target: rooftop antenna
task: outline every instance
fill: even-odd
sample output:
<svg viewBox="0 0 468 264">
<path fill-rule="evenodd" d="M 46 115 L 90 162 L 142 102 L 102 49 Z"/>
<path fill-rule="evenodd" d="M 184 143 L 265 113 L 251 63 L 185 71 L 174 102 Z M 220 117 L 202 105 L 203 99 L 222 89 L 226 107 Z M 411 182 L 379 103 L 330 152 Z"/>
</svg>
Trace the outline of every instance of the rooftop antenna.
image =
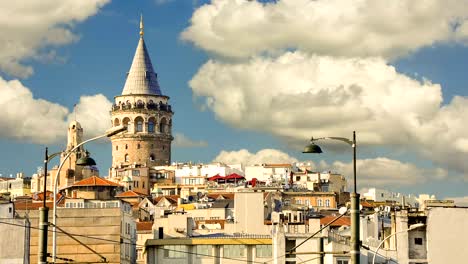
<svg viewBox="0 0 468 264">
<path fill-rule="evenodd" d="M 77 118 L 76 117 L 76 107 L 77 105 L 76 102 L 73 106 L 74 114 L 74 120 L 76 123 Z"/>
</svg>

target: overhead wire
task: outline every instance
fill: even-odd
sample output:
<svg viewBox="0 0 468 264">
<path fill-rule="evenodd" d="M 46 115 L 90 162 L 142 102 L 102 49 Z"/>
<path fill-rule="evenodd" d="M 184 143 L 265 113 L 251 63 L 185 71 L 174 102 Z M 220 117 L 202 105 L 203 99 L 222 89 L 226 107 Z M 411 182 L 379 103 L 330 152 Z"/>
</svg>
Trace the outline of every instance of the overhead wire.
<svg viewBox="0 0 468 264">
<path fill-rule="evenodd" d="M 244 260 L 233 258 L 220 256 L 216 256 L 205 254 L 179 250 L 163 248 L 159 248 L 162 250 L 188 254 L 215 258 L 224 259 L 242 262 L 247 263 L 259 263 L 264 264 L 268 262 L 262 262 L 250 260 Z M 73 236 L 80 237 L 97 240 L 109 242 L 117 244 L 125 244 L 144 247 L 146 246 L 135 243 L 127 242 L 122 240 L 120 241 L 109 239 L 90 236 L 86 235 L 76 234 L 69 233 L 57 230 L 55 231 L 56 233 L 60 233 L 67 234 Z M 23 227 L 26 228 L 37 229 L 41 229 L 37 227 L 23 225 L 19 224 L 11 223 L 0 221 L 0 224 L 5 224 L 13 226 Z M 53 230 L 47 230 L 50 232 L 54 232 Z"/>
</svg>

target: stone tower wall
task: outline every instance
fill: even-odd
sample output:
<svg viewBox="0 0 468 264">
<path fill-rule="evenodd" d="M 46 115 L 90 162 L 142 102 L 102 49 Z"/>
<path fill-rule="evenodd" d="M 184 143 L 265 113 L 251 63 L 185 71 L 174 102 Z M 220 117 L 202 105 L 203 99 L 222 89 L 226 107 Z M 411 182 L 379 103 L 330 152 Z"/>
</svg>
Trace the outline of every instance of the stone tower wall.
<svg viewBox="0 0 468 264">
<path fill-rule="evenodd" d="M 113 158 L 112 167 L 116 168 L 120 167 L 124 167 L 136 164 L 142 166 L 157 166 L 170 164 L 171 160 L 172 122 L 172 114 L 171 107 L 168 103 L 169 98 L 164 96 L 144 95 L 128 95 L 126 96 L 117 96 L 111 112 L 112 122 L 112 126 L 127 125 L 128 132 L 116 135 L 111 138 L 112 144 L 112 156 Z"/>
</svg>

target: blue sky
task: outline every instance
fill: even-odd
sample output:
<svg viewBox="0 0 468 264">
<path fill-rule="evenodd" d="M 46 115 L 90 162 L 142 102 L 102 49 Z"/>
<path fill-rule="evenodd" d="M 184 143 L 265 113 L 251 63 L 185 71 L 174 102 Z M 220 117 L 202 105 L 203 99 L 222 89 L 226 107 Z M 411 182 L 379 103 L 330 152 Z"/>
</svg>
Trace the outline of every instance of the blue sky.
<svg viewBox="0 0 468 264">
<path fill-rule="evenodd" d="M 0 90 L 4 98 L 0 103 L 4 109 L 0 135 L 0 172 L 5 176 L 21 171 L 31 176 L 42 163 L 44 147 L 48 146 L 51 152 L 62 150 L 66 144 L 63 124 L 73 116 L 73 105 L 78 103 L 77 116 L 84 128 L 85 138 L 96 134 L 109 124 L 93 118 L 96 112 L 106 114 L 106 104 L 122 91 L 125 74 L 129 69 L 138 40 L 138 23 L 140 12 L 145 18 L 145 40 L 163 92 L 168 95 L 175 111 L 173 133 L 177 135 L 178 143 L 173 145 L 172 161 L 210 162 L 215 159 L 227 162 L 262 160 L 269 162 L 313 161 L 319 171 L 330 169 L 350 176 L 351 149 L 331 142 L 321 141 L 325 154 L 318 156 L 305 155 L 299 152 L 311 136 L 338 136 L 351 137 L 353 129 L 358 133 L 358 176 L 360 188 L 376 186 L 407 193 L 433 193 L 440 197 L 468 197 L 468 167 L 463 161 L 468 157 L 468 133 L 463 127 L 468 108 L 466 67 L 468 62 L 467 34 L 464 25 L 467 12 L 462 2 L 450 1 L 445 6 L 447 11 L 438 11 L 439 1 L 430 1 L 425 9 L 410 4 L 402 5 L 407 16 L 399 21 L 380 21 L 365 11 L 373 10 L 383 18 L 390 18 L 399 12 L 398 7 L 386 8 L 369 2 L 360 7 L 362 15 L 353 14 L 354 2 L 333 9 L 334 2 L 298 0 L 290 1 L 260 1 L 268 4 L 243 1 L 190 1 L 186 0 L 146 1 L 115 1 L 95 0 L 85 4 L 78 2 L 59 10 L 60 2 L 50 0 L 26 10 L 14 5 L 2 7 L 3 12 L 18 14 L 19 19 L 0 23 L 7 33 L 0 48 L 0 59 L 7 61 L 0 65 Z M 87 145 L 104 177 L 111 162 L 111 148 L 107 141 Z M 31 91 L 33 98 L 13 96 L 18 90 Z M 48 117 L 37 123 L 37 111 Z M 413 13 L 423 12 L 419 20 L 411 18 Z M 460 30 L 449 28 L 455 21 L 460 24 Z M 449 29 L 434 27 L 446 23 Z M 21 21 L 41 21 L 25 25 Z M 65 14 L 57 16 L 56 9 Z M 23 103 L 29 107 L 19 107 Z"/>
</svg>

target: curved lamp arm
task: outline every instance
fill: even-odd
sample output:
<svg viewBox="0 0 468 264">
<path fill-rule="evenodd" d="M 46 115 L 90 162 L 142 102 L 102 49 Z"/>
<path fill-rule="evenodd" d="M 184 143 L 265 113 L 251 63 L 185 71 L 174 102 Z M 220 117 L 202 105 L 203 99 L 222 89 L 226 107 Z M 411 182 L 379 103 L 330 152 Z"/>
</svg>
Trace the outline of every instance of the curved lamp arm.
<svg viewBox="0 0 468 264">
<path fill-rule="evenodd" d="M 391 237 L 401 233 L 407 232 L 414 229 L 424 226 L 425 226 L 425 224 L 419 223 L 420 224 L 415 224 L 411 225 L 408 229 L 402 230 L 391 234 L 385 237 L 379 244 L 375 252 L 373 257 L 372 264 L 375 264 L 375 259 L 378 252 L 380 248 L 384 243 L 385 241 Z"/>
<path fill-rule="evenodd" d="M 334 140 L 336 140 L 344 142 L 352 146 L 355 144 L 353 141 L 347 138 L 341 137 L 329 137 L 313 138 L 312 136 L 311 141 L 312 142 L 325 139 Z"/>
<path fill-rule="evenodd" d="M 56 224 L 56 218 L 57 216 L 56 211 L 56 207 L 57 207 L 56 203 L 58 188 L 58 181 L 61 170 L 66 161 L 70 156 L 76 150 L 83 145 L 91 141 L 106 137 L 110 137 L 122 132 L 127 131 L 127 126 L 117 126 L 109 130 L 104 134 L 84 141 L 79 144 L 69 151 L 60 164 L 55 177 L 54 189 L 53 206 L 54 213 L 53 214 L 53 253 L 52 255 L 54 264 L 56 260 Z"/>
</svg>

